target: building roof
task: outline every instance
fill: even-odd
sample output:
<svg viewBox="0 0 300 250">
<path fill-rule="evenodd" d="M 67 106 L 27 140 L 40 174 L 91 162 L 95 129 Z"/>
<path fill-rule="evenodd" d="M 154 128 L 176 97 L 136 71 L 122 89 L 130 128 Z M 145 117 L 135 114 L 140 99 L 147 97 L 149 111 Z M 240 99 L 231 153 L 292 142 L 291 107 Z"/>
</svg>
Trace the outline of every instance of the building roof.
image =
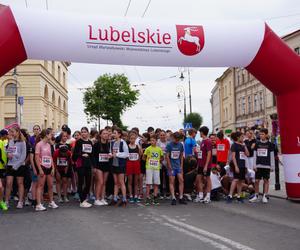
<svg viewBox="0 0 300 250">
<path fill-rule="evenodd" d="M 300 34 L 300 29 L 299 29 L 295 31 L 285 35 L 280 38 L 284 40 L 285 40 L 289 38 L 298 34 Z"/>
</svg>

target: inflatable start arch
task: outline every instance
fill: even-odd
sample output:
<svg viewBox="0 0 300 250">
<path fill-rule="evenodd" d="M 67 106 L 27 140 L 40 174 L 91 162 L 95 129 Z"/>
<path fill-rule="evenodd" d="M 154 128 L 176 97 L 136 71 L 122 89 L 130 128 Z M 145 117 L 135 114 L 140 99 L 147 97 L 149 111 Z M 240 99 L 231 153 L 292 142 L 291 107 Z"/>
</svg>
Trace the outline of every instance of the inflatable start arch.
<svg viewBox="0 0 300 250">
<path fill-rule="evenodd" d="M 291 199 L 300 199 L 300 114 L 298 104 L 300 97 L 300 58 L 262 21 L 206 21 L 202 22 L 188 21 L 182 21 L 166 22 L 154 20 L 121 18 L 82 17 L 75 14 L 46 11 L 11 8 L 0 4 L 0 76 L 4 74 L 25 60 L 30 59 L 52 60 L 93 63 L 156 66 L 185 66 L 190 67 L 209 66 L 213 67 L 224 66 L 244 67 L 277 96 L 279 119 L 281 129 L 282 147 L 287 195 Z"/>
</svg>

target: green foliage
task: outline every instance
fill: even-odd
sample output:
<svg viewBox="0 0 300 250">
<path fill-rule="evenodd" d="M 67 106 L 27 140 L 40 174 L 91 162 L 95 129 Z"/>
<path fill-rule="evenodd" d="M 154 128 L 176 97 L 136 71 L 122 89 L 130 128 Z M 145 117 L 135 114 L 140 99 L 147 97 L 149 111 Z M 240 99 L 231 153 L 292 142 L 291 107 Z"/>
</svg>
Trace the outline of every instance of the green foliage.
<svg viewBox="0 0 300 250">
<path fill-rule="evenodd" d="M 121 120 L 121 116 L 127 108 L 129 108 L 136 104 L 138 99 L 139 91 L 137 90 L 132 90 L 128 78 L 123 74 L 104 74 L 97 79 L 92 87 L 88 88 L 84 94 L 83 102 L 85 107 L 84 111 L 87 116 L 89 121 L 97 120 L 100 116 L 103 119 L 112 121 L 113 124 L 122 127 L 124 127 Z"/>
<path fill-rule="evenodd" d="M 194 127 L 197 131 L 199 129 L 203 122 L 203 120 L 202 116 L 198 113 L 191 113 L 187 115 L 183 122 L 183 124 L 186 123 L 192 123 L 193 129 Z"/>
</svg>

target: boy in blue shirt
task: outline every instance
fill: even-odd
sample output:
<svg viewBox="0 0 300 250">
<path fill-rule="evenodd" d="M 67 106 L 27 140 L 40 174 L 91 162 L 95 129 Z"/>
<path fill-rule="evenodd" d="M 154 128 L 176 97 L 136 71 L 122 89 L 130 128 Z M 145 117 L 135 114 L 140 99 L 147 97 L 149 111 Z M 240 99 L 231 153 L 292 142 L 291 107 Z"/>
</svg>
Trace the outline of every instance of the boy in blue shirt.
<svg viewBox="0 0 300 250">
<path fill-rule="evenodd" d="M 172 200 L 171 205 L 176 205 L 176 201 L 174 188 L 175 178 L 177 176 L 179 184 L 179 203 L 182 204 L 187 204 L 185 200 L 183 198 L 184 182 L 183 175 L 183 155 L 184 149 L 182 144 L 180 141 L 181 136 L 178 131 L 173 134 L 173 141 L 168 144 L 166 148 L 166 158 L 168 170 L 169 182 L 170 194 L 171 192 Z"/>
</svg>

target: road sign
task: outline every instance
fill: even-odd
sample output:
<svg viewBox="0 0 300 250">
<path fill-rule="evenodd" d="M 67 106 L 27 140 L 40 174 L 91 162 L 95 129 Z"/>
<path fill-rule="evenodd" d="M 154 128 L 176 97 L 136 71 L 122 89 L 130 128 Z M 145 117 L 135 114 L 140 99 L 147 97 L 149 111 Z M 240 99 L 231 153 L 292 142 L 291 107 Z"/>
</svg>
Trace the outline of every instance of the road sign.
<svg viewBox="0 0 300 250">
<path fill-rule="evenodd" d="M 22 106 L 24 103 L 24 97 L 23 96 L 19 96 L 18 99 L 18 104 Z"/>
<path fill-rule="evenodd" d="M 185 123 L 184 126 L 184 130 L 189 130 L 187 129 L 193 128 L 192 125 L 192 123 Z"/>
</svg>

